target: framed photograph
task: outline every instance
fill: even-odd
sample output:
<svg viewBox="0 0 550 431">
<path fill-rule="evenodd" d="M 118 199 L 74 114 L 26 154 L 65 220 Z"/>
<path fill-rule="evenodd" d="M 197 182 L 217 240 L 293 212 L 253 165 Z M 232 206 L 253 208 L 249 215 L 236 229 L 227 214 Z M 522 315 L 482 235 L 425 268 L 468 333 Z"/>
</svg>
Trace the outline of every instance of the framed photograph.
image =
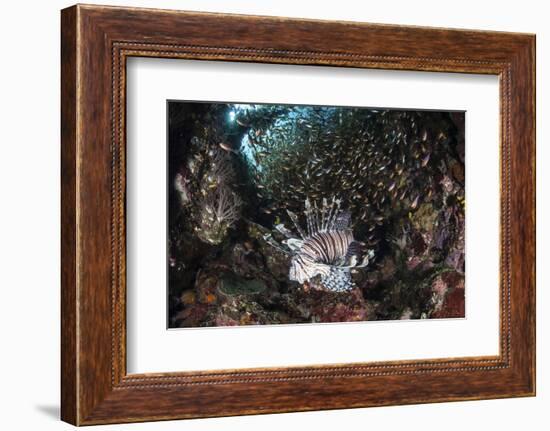
<svg viewBox="0 0 550 431">
<path fill-rule="evenodd" d="M 81 425 L 527 396 L 535 395 L 535 36 L 522 34 L 80 5 L 62 10 L 62 420 Z"/>
</svg>

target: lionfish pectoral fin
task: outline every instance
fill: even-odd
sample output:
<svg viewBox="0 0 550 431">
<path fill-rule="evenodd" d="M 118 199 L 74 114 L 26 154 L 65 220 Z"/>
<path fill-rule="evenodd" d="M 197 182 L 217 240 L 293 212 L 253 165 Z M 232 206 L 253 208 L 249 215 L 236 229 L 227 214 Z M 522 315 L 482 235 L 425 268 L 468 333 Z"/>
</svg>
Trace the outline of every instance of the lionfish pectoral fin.
<svg viewBox="0 0 550 431">
<path fill-rule="evenodd" d="M 359 259 L 362 254 L 362 244 L 358 241 L 353 240 L 349 245 L 345 255 L 343 259 L 344 266 L 356 266 Z"/>
<path fill-rule="evenodd" d="M 299 239 L 294 238 L 290 238 L 284 241 L 284 242 L 292 252 L 298 252 L 302 247 L 304 243 L 304 241 Z"/>
<path fill-rule="evenodd" d="M 277 224 L 275 227 L 275 229 L 287 238 L 294 238 L 294 236 L 291 231 L 284 226 L 284 224 L 280 223 L 282 224 Z"/>
<path fill-rule="evenodd" d="M 346 269 L 336 267 L 332 267 L 328 274 L 321 277 L 321 282 L 324 287 L 330 291 L 339 292 L 347 291 L 353 288 L 353 283 L 350 271 Z"/>
<path fill-rule="evenodd" d="M 290 253 L 279 245 L 273 238 L 271 234 L 267 234 L 262 236 L 263 240 L 267 242 L 270 246 L 282 253 L 286 255 L 290 255 L 292 253 Z"/>
</svg>

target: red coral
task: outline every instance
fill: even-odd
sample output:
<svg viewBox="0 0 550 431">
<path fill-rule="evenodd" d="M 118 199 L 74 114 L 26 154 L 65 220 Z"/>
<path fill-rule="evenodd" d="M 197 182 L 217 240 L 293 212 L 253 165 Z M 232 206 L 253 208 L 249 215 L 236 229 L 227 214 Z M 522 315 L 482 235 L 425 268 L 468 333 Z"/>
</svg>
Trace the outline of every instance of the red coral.
<svg viewBox="0 0 550 431">
<path fill-rule="evenodd" d="M 441 308 L 437 312 L 432 313 L 431 318 L 460 318 L 465 317 L 465 300 L 464 289 L 456 288 L 446 296 L 445 300 Z"/>
</svg>

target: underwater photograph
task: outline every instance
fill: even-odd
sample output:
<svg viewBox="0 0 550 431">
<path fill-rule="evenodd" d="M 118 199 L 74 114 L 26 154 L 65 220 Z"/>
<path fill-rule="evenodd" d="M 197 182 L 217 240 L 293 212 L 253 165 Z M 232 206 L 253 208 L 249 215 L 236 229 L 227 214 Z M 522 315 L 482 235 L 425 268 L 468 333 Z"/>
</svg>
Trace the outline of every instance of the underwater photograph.
<svg viewBox="0 0 550 431">
<path fill-rule="evenodd" d="M 168 328 L 179 328 L 422 319 L 465 318 L 465 112 L 355 107 L 180 101 L 167 101 L 167 275 Z"/>
</svg>

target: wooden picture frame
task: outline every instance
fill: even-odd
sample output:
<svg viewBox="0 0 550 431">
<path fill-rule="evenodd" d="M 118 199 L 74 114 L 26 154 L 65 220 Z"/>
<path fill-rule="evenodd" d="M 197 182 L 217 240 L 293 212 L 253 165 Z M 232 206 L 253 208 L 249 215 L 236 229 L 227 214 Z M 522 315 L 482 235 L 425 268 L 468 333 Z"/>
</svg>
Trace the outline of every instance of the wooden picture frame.
<svg viewBox="0 0 550 431">
<path fill-rule="evenodd" d="M 62 11 L 61 41 L 62 173 L 62 234 L 61 417 L 66 422 L 81 425 L 359 407 L 527 396 L 535 395 L 535 35 L 414 27 L 110 7 L 77 5 Z M 125 76 L 126 59 L 132 56 L 314 65 L 400 70 L 454 72 L 498 75 L 500 79 L 501 214 L 500 223 L 500 352 L 498 356 L 277 368 L 128 375 L 126 371 L 125 272 Z"/>
</svg>

